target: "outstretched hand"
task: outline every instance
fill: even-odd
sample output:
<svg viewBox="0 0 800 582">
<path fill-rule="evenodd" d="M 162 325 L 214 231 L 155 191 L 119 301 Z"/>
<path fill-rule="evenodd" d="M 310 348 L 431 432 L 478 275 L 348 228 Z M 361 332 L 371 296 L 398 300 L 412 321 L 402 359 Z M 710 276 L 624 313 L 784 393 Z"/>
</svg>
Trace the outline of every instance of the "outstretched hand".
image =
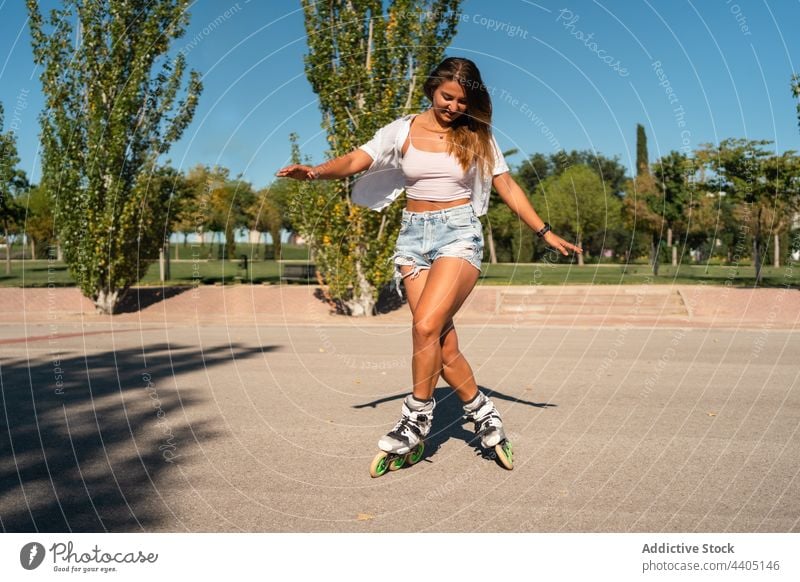
<svg viewBox="0 0 800 582">
<path fill-rule="evenodd" d="M 314 179 L 312 173 L 312 166 L 293 164 L 280 169 L 275 175 L 278 177 L 286 177 L 298 180 L 310 180 Z"/>
<path fill-rule="evenodd" d="M 548 231 L 543 237 L 545 242 L 566 256 L 569 250 L 579 253 L 583 252 L 582 248 L 572 244 L 556 235 L 552 231 Z"/>
</svg>

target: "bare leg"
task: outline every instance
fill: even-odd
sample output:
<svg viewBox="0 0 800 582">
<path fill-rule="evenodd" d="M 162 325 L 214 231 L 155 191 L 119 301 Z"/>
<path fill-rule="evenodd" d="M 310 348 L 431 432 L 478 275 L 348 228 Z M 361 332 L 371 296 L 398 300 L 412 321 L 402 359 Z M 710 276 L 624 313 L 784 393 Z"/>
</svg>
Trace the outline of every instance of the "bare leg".
<svg viewBox="0 0 800 582">
<path fill-rule="evenodd" d="M 454 390 L 462 402 L 469 402 L 477 393 L 478 389 L 471 366 L 460 351 L 455 328 L 451 318 L 443 333 L 441 342 L 442 354 L 442 377 Z"/>
<path fill-rule="evenodd" d="M 414 354 L 412 364 L 415 398 L 425 400 L 431 397 L 440 373 L 455 390 L 460 399 L 466 402 L 476 395 L 477 388 L 471 368 L 459 349 L 457 337 L 452 318 L 468 296 L 478 279 L 480 273 L 464 259 L 451 257 L 443 257 L 435 261 L 431 269 L 421 271 L 416 278 L 404 277 L 410 307 L 413 315 L 413 332 Z M 405 275 L 412 270 L 412 266 L 401 266 L 401 273 Z"/>
</svg>

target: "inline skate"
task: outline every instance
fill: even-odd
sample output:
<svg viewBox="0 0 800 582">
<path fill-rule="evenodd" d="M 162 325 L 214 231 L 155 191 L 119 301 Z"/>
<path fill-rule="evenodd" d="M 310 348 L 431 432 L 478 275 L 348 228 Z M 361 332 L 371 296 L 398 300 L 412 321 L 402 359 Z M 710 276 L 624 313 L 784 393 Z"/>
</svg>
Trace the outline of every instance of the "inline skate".
<svg viewBox="0 0 800 582">
<path fill-rule="evenodd" d="M 469 402 L 463 405 L 464 419 L 474 423 L 475 436 L 480 438 L 481 447 L 485 450 L 493 449 L 497 459 L 503 467 L 509 470 L 513 470 L 513 455 L 511 442 L 506 437 L 501 418 L 492 401 L 479 390 L 476 396 Z"/>
<path fill-rule="evenodd" d="M 379 440 L 378 446 L 381 450 L 371 463 L 370 474 L 373 478 L 381 476 L 387 472 L 399 469 L 406 464 L 411 465 L 416 464 L 422 457 L 424 450 L 424 439 L 430 432 L 435 404 L 435 400 L 431 399 L 427 401 L 418 400 L 409 394 L 405 399 L 402 408 L 402 417 L 391 431 Z"/>
</svg>

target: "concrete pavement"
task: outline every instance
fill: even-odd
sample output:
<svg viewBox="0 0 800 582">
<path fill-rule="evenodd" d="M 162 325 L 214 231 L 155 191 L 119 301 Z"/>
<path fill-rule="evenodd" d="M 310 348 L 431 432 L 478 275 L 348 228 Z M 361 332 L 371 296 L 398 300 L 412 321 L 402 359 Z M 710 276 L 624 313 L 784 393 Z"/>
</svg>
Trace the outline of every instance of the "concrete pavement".
<svg viewBox="0 0 800 582">
<path fill-rule="evenodd" d="M 598 325 L 590 318 L 556 319 L 515 312 L 458 322 L 460 342 L 481 386 L 493 392 L 514 443 L 516 467 L 509 473 L 469 445 L 470 427 L 460 423 L 460 407 L 440 380 L 434 430 L 425 458 L 418 465 L 372 480 L 367 472 L 379 438 L 398 418 L 401 398 L 410 390 L 410 337 L 406 309 L 367 322 L 283 309 L 284 322 L 211 317 L 214 309 L 181 319 L 162 302 L 147 308 L 162 309 L 161 316 L 136 311 L 113 320 L 55 309 L 47 303 L 6 318 L 0 329 L 0 374 L 4 413 L 0 422 L 0 522 L 4 531 L 177 531 L 358 532 L 413 531 L 603 532 L 676 531 L 793 532 L 800 530 L 800 395 L 798 388 L 799 334 L 784 310 L 795 298 L 772 294 L 759 302 L 763 324 L 697 325 L 697 310 L 657 323 L 629 312 Z"/>
</svg>

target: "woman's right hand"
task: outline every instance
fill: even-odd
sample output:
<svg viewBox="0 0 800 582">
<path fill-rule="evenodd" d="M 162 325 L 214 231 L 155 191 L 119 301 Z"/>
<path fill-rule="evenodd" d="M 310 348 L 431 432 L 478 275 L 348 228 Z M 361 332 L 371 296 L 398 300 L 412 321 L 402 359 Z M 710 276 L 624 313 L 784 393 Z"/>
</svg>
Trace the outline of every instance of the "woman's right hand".
<svg viewBox="0 0 800 582">
<path fill-rule="evenodd" d="M 549 230 L 545 234 L 543 238 L 545 242 L 567 257 L 569 249 L 577 253 L 583 253 L 583 249 L 565 240 Z"/>
<path fill-rule="evenodd" d="M 314 178 L 312 172 L 313 168 L 311 166 L 294 164 L 280 169 L 275 175 L 278 177 L 286 177 L 298 180 L 313 180 Z"/>
</svg>

